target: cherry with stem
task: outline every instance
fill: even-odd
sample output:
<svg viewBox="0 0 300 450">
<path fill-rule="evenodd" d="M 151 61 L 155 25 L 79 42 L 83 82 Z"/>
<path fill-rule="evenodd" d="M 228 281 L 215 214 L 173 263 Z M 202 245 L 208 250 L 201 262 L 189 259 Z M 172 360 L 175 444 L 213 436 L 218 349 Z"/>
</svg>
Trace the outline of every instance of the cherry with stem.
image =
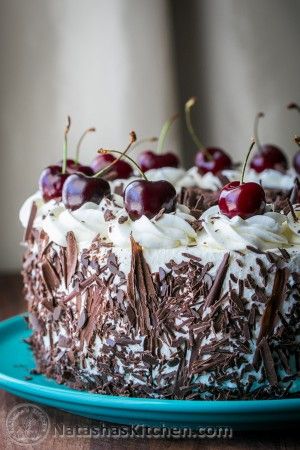
<svg viewBox="0 0 300 450">
<path fill-rule="evenodd" d="M 125 208 L 130 218 L 134 221 L 139 219 L 143 216 L 145 216 L 149 219 L 151 219 L 157 215 L 162 210 L 166 213 L 174 212 L 176 210 L 177 198 L 176 190 L 172 184 L 165 180 L 155 181 L 149 181 L 146 175 L 139 165 L 130 157 L 124 152 L 123 153 L 115 150 L 103 150 L 103 149 L 98 152 L 103 153 L 109 151 L 119 155 L 119 158 L 127 158 L 137 169 L 140 172 L 142 179 L 133 181 L 126 186 L 123 196 Z"/>
<path fill-rule="evenodd" d="M 179 160 L 177 156 L 172 152 L 167 152 L 163 153 L 164 148 L 167 135 L 168 135 L 169 131 L 175 120 L 179 118 L 179 114 L 177 113 L 167 120 L 164 124 L 161 130 L 158 141 L 157 149 L 156 153 L 151 150 L 146 150 L 138 155 L 138 161 L 139 165 L 143 172 L 153 169 L 158 169 L 166 167 L 172 167 L 177 168 L 179 165 Z"/>
<path fill-rule="evenodd" d="M 232 168 L 232 163 L 231 159 L 223 149 L 215 147 L 205 147 L 197 135 L 193 126 L 191 118 L 191 108 L 195 105 L 197 100 L 196 97 L 192 97 L 185 103 L 185 115 L 187 128 L 190 134 L 192 139 L 196 146 L 198 150 L 195 159 L 195 164 L 200 174 L 203 175 L 209 172 L 216 174 L 224 170 Z"/>
<path fill-rule="evenodd" d="M 278 147 L 272 144 L 266 144 L 262 145 L 259 139 L 258 130 L 259 123 L 261 118 L 265 116 L 263 112 L 259 112 L 255 117 L 254 126 L 254 135 L 256 143 L 258 148 L 258 152 L 254 155 L 250 163 L 250 166 L 255 172 L 260 173 L 265 170 L 270 169 L 282 171 L 286 171 L 288 167 L 287 159 L 282 150 Z"/>
<path fill-rule="evenodd" d="M 67 137 L 70 129 L 71 123 L 70 115 L 67 118 L 67 124 L 65 128 L 64 135 L 63 156 L 62 165 L 51 165 L 45 168 L 42 172 L 39 179 L 39 188 L 42 194 L 44 201 L 47 202 L 54 199 L 58 201 L 61 199 L 63 186 L 66 180 L 70 175 L 67 171 L 67 160 L 68 146 Z"/>
<path fill-rule="evenodd" d="M 103 179 L 101 176 L 110 168 L 104 167 L 97 173 L 92 176 L 88 176 L 82 173 L 73 173 L 68 179 L 63 188 L 62 197 L 63 202 L 67 209 L 71 210 L 75 210 L 81 207 L 84 203 L 91 202 L 99 204 L 102 199 L 110 194 L 110 186 L 107 180 Z M 125 154 L 136 140 L 135 132 L 130 132 L 130 142 L 123 153 Z M 116 164 L 117 159 L 110 164 L 110 167 Z"/>
<path fill-rule="evenodd" d="M 264 190 L 260 184 L 253 182 L 244 182 L 245 172 L 248 160 L 255 143 L 255 141 L 253 140 L 247 153 L 243 167 L 240 181 L 233 181 L 224 186 L 220 193 L 218 204 L 221 213 L 231 219 L 232 218 L 238 216 L 244 219 L 248 219 L 248 218 L 258 214 L 262 214 L 265 210 L 266 202 L 265 194 Z"/>
</svg>

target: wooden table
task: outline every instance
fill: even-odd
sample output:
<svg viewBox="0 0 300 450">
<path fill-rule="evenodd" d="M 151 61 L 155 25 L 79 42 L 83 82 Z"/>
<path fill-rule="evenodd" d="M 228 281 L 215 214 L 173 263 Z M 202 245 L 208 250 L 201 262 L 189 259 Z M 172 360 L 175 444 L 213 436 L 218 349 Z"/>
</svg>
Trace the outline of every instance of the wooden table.
<svg viewBox="0 0 300 450">
<path fill-rule="evenodd" d="M 205 449 L 276 449 L 300 449 L 300 431 L 292 430 L 253 433 L 247 432 L 234 432 L 232 439 L 223 441 L 206 439 L 191 440 L 161 439 L 150 438 L 145 439 L 137 438 L 115 439 L 111 438 L 67 437 L 62 438 L 54 435 L 54 428 L 58 429 L 62 424 L 72 427 L 79 426 L 83 427 L 92 426 L 99 426 L 99 422 L 87 419 L 54 409 L 44 407 L 50 418 L 51 427 L 48 436 L 44 442 L 33 447 L 17 445 L 10 440 L 6 428 L 6 419 L 7 415 L 15 405 L 25 401 L 0 390 L 0 450 L 5 449 L 35 448 L 42 449 L 107 449 L 111 450 L 118 449 L 173 449 L 177 448 L 186 449 L 194 449 L 198 447 Z M 23 312 L 26 306 L 22 297 L 22 285 L 20 275 L 1 275 L 0 280 L 0 316 L 1 320 Z M 108 429 L 114 425 L 107 424 Z"/>
</svg>

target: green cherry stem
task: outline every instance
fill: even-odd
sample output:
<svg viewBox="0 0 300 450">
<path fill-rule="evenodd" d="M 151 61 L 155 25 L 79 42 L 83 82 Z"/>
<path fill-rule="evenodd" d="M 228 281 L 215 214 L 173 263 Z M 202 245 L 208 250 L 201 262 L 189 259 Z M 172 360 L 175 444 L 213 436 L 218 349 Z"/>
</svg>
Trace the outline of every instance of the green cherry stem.
<svg viewBox="0 0 300 450">
<path fill-rule="evenodd" d="M 133 130 L 130 133 L 130 141 L 125 150 L 122 152 L 116 150 L 104 149 L 102 148 L 97 151 L 97 153 L 101 154 L 114 153 L 118 153 L 120 156 L 113 161 L 108 165 L 100 170 L 100 171 L 93 175 L 93 178 L 97 178 L 102 175 L 106 173 L 108 171 L 124 156 L 128 157 L 129 158 L 126 154 L 132 146 L 135 141 L 136 143 L 136 134 Z"/>
<path fill-rule="evenodd" d="M 75 163 L 77 164 L 79 161 L 79 155 L 82 142 L 86 135 L 91 132 L 95 132 L 96 130 L 97 129 L 93 127 L 84 131 L 84 132 L 80 138 L 77 145 L 76 150 Z"/>
<path fill-rule="evenodd" d="M 66 172 L 67 164 L 67 155 L 68 149 L 67 140 L 67 136 L 70 129 L 71 124 L 71 120 L 70 116 L 67 116 L 67 124 L 65 128 L 64 135 L 64 139 L 63 154 L 62 173 L 63 174 L 67 173 Z"/>
<path fill-rule="evenodd" d="M 287 104 L 287 109 L 294 109 L 298 111 L 299 114 L 300 112 L 300 107 L 297 103 L 294 102 L 290 103 L 288 106 Z"/>
<path fill-rule="evenodd" d="M 212 160 L 213 158 L 206 149 L 205 147 L 198 137 L 193 126 L 191 118 L 191 110 L 194 105 L 195 105 L 197 100 L 196 97 L 191 97 L 185 104 L 185 114 L 186 124 L 189 132 L 198 150 L 204 151 L 203 152 L 208 160 Z"/>
<path fill-rule="evenodd" d="M 254 139 L 257 145 L 258 149 L 261 149 L 261 145 L 260 141 L 258 137 L 258 127 L 260 119 L 264 117 L 264 113 L 262 112 L 258 112 L 255 118 L 254 125 Z"/>
<path fill-rule="evenodd" d="M 253 139 L 247 153 L 243 166 L 240 182 L 241 185 L 242 183 L 243 185 L 244 181 L 245 172 L 248 160 L 251 152 L 255 144 L 255 140 Z"/>
<path fill-rule="evenodd" d="M 166 137 L 171 127 L 175 120 L 179 118 L 179 113 L 177 113 L 174 115 L 165 122 L 161 130 L 158 141 L 157 149 L 157 153 L 160 154 L 161 154 L 165 143 Z"/>
</svg>

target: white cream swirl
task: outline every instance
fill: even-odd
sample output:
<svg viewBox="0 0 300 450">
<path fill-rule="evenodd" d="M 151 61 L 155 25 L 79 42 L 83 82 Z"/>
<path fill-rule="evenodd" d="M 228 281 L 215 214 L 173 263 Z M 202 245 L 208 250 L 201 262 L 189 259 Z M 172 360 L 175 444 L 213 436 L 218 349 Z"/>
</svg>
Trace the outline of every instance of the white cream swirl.
<svg viewBox="0 0 300 450">
<path fill-rule="evenodd" d="M 287 221 L 286 228 L 287 228 L 286 232 L 288 239 L 291 244 L 294 244 L 299 245 L 300 243 L 300 204 L 293 205 L 294 213 L 295 211 L 296 220 L 294 216 L 290 211 L 287 215 Z"/>
<path fill-rule="evenodd" d="M 88 201 L 75 211 L 71 211 L 66 209 L 63 203 L 54 201 L 44 202 L 40 193 L 36 193 L 24 202 L 19 214 L 22 225 L 26 228 L 29 217 L 33 200 L 37 205 L 37 213 L 33 225 L 38 230 L 43 229 L 48 235 L 50 241 L 62 246 L 66 246 L 66 236 L 69 231 L 73 231 L 78 244 L 80 248 L 86 248 L 98 234 L 103 238 L 107 238 L 107 234 L 108 222 L 105 218 L 105 211 L 111 211 L 114 216 L 123 207 L 123 198 L 114 194 L 113 200 L 105 198 L 101 201 L 99 205 Z"/>
<path fill-rule="evenodd" d="M 289 190 L 293 188 L 295 176 L 289 172 L 283 173 L 279 171 L 272 169 L 267 169 L 259 173 L 258 173 L 252 169 L 249 169 L 246 174 L 245 179 L 247 181 L 252 181 L 257 183 L 261 183 L 264 188 L 275 189 Z"/>
<path fill-rule="evenodd" d="M 197 235 L 190 223 L 195 220 L 189 213 L 189 209 L 182 205 L 178 205 L 175 213 L 164 213 L 158 220 L 152 219 L 151 220 L 144 216 L 135 221 L 131 220 L 125 210 L 119 212 L 115 220 L 110 223 L 108 234 L 110 239 L 116 247 L 130 248 L 130 235 L 143 247 L 150 249 L 161 248 L 166 249 L 195 244 Z M 120 219 L 126 217 L 126 221 Z"/>
<path fill-rule="evenodd" d="M 177 187 L 182 187 L 195 186 L 204 189 L 208 190 L 215 191 L 219 190 L 222 186 L 220 178 L 211 172 L 207 172 L 206 174 L 202 175 L 199 173 L 197 167 L 194 166 L 186 172 L 183 178 L 177 183 Z M 228 178 L 229 182 L 234 180 L 239 179 L 239 172 L 235 170 L 228 170 L 221 171 L 221 174 Z"/>
<path fill-rule="evenodd" d="M 202 218 L 203 229 L 199 236 L 199 243 L 214 248 L 232 250 L 245 250 L 247 246 L 252 246 L 260 250 L 266 250 L 283 246 L 288 245 L 288 240 L 284 233 L 285 229 L 286 216 L 282 214 L 274 212 L 266 212 L 265 214 L 253 216 L 245 220 L 238 216 L 231 219 L 220 213 L 218 206 L 213 206 L 203 213 Z"/>
</svg>

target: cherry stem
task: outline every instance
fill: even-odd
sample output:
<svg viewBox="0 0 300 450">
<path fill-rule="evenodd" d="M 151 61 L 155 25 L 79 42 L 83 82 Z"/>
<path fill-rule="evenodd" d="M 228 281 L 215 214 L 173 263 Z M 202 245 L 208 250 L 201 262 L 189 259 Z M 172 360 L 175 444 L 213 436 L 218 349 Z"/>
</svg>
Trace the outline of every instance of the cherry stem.
<svg viewBox="0 0 300 450">
<path fill-rule="evenodd" d="M 298 111 L 299 114 L 300 112 L 300 106 L 296 103 L 293 102 L 291 103 L 288 105 L 287 104 L 287 109 L 294 109 Z"/>
<path fill-rule="evenodd" d="M 67 154 L 68 150 L 67 145 L 67 136 L 70 129 L 71 124 L 71 120 L 70 116 L 67 116 L 67 124 L 65 128 L 64 135 L 64 139 L 63 154 L 62 173 L 63 174 L 67 173 L 66 172 L 67 164 Z"/>
<path fill-rule="evenodd" d="M 259 139 L 258 136 L 258 125 L 261 118 L 264 117 L 264 113 L 262 112 L 258 112 L 255 118 L 254 125 L 254 139 L 256 143 L 258 148 L 260 149 L 261 148 L 261 144 Z"/>
<path fill-rule="evenodd" d="M 160 154 L 161 154 L 165 143 L 166 137 L 171 127 L 175 120 L 179 118 L 179 114 L 177 113 L 174 115 L 165 122 L 161 130 L 159 137 L 157 148 L 157 153 Z"/>
<path fill-rule="evenodd" d="M 93 127 L 84 131 L 84 132 L 80 138 L 77 145 L 76 150 L 76 154 L 75 161 L 76 165 L 79 161 L 79 158 L 80 148 L 83 140 L 87 134 L 91 132 L 95 132 L 96 130 L 97 129 Z"/>
<path fill-rule="evenodd" d="M 195 104 L 197 100 L 196 97 L 192 97 L 186 102 L 185 107 L 185 112 L 186 124 L 189 132 L 198 150 L 200 150 L 204 153 L 208 160 L 212 160 L 214 158 L 209 153 L 198 137 L 194 129 L 191 119 L 191 109 Z"/>
<path fill-rule="evenodd" d="M 298 136 L 296 135 L 294 139 L 295 143 L 299 146 L 297 147 L 300 147 L 300 136 Z"/>
<path fill-rule="evenodd" d="M 118 154 L 120 155 L 119 158 L 112 162 L 111 165 L 116 162 L 116 161 L 122 159 L 125 155 L 125 158 L 129 160 L 138 170 L 143 178 L 147 181 L 148 181 L 148 179 L 142 170 L 136 162 L 124 152 L 123 153 L 119 151 L 115 150 L 111 150 L 101 149 L 97 152 L 101 154 L 112 153 Z"/>
<path fill-rule="evenodd" d="M 255 144 L 255 140 L 253 140 L 249 148 L 244 162 L 241 177 L 240 184 L 243 184 L 244 182 L 244 177 L 247 164 L 250 154 Z"/>
<path fill-rule="evenodd" d="M 133 146 L 132 144 L 131 150 L 135 149 L 135 148 L 144 143 L 149 142 L 156 142 L 158 141 L 158 137 L 149 137 L 151 138 L 147 138 L 141 139 L 135 142 Z"/>
<path fill-rule="evenodd" d="M 101 154 L 114 153 L 118 153 L 120 156 L 113 161 L 108 165 L 101 169 L 100 171 L 93 175 L 93 178 L 96 178 L 110 170 L 113 165 L 117 163 L 123 156 L 126 156 L 126 154 L 129 150 L 134 142 L 136 142 L 136 135 L 134 131 L 130 131 L 130 137 L 131 139 L 125 150 L 121 152 L 115 150 L 105 149 L 101 148 L 96 152 Z"/>
</svg>

